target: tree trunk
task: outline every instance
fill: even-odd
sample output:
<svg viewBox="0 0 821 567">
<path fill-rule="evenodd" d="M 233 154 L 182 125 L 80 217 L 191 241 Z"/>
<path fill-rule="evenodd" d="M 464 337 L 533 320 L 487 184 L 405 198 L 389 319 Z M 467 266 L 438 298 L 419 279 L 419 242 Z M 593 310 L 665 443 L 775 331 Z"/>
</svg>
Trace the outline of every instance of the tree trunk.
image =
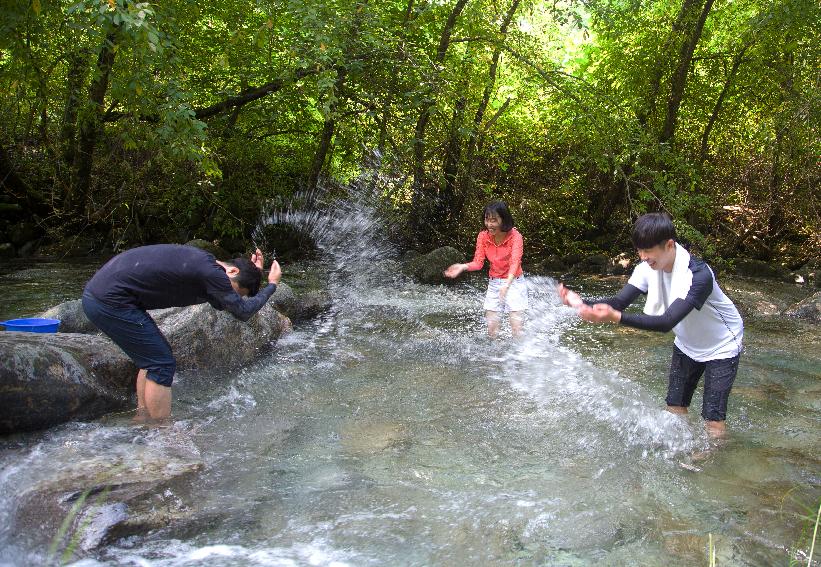
<svg viewBox="0 0 821 567">
<path fill-rule="evenodd" d="M 319 140 L 317 150 L 314 156 L 309 174 L 307 187 L 308 191 L 312 191 L 317 188 L 320 175 L 328 154 L 335 131 L 335 116 L 338 105 L 337 101 L 330 110 L 329 116 L 325 119 Z M 337 78 L 334 87 L 334 93 L 341 93 L 346 76 L 346 71 L 341 66 L 337 72 Z"/>
<path fill-rule="evenodd" d="M 678 63 L 671 81 L 671 92 L 668 100 L 666 116 L 659 138 L 659 143 L 666 143 L 672 139 L 676 128 L 678 113 L 683 97 L 692 61 L 693 54 L 702 34 L 703 28 L 712 6 L 714 0 L 706 0 L 696 23 L 682 44 Z"/>
<path fill-rule="evenodd" d="M 473 126 L 469 134 L 466 152 L 466 161 L 463 188 L 463 197 L 468 198 L 472 192 L 475 153 L 477 148 L 477 141 L 482 124 L 495 84 L 500 57 L 510 24 L 520 4 L 520 0 L 514 0 L 506 13 L 499 30 L 501 39 L 494 49 L 489 68 L 487 81 L 484 88 L 482 97 L 474 116 Z M 460 203 L 459 209 L 456 213 L 460 213 L 462 207 Z"/>
<path fill-rule="evenodd" d="M 112 31 L 107 34 L 98 57 L 97 66 L 97 73 L 89 88 L 89 106 L 82 114 L 79 125 L 80 132 L 78 148 L 74 162 L 74 179 L 71 189 L 64 206 L 65 212 L 76 217 L 84 215 L 87 203 L 90 184 L 90 178 L 93 162 L 93 156 L 101 123 L 100 118 L 103 111 L 103 105 L 108 86 L 110 73 L 114 63 L 116 32 Z"/>
<path fill-rule="evenodd" d="M 730 70 L 726 78 L 721 91 L 715 103 L 711 114 L 702 136 L 699 157 L 699 167 L 702 168 L 707 159 L 708 144 L 710 133 L 717 119 L 727 94 L 732 85 L 734 79 L 741 64 L 744 54 L 749 46 L 744 45 L 741 49 L 735 56 Z"/>
<path fill-rule="evenodd" d="M 69 169 L 74 162 L 77 149 L 76 133 L 78 109 L 80 105 L 82 85 L 85 81 L 88 70 L 88 63 L 87 58 L 89 54 L 85 49 L 70 53 L 69 58 L 69 68 L 67 76 L 67 93 L 60 133 L 60 144 L 63 164 Z"/>
<path fill-rule="evenodd" d="M 431 108 L 434 104 L 432 86 L 426 94 L 426 98 L 422 105 L 414 131 L 413 150 L 413 165 L 412 200 L 411 229 L 414 233 L 425 220 L 422 213 L 424 196 L 425 164 L 425 147 L 424 143 L 426 128 L 430 119 Z M 458 19 L 468 0 L 457 0 L 448 17 L 442 31 L 435 59 L 435 67 L 439 67 L 444 60 L 449 46 L 452 33 Z"/>
<path fill-rule="evenodd" d="M 685 21 L 692 10 L 696 0 L 684 0 L 680 10 L 664 45 L 662 46 L 660 55 L 656 65 L 652 70 L 649 83 L 648 94 L 643 107 L 637 112 L 637 119 L 642 126 L 645 126 L 655 111 L 656 104 L 658 95 L 665 72 L 669 67 L 668 53 L 673 49 L 679 36 L 684 33 Z"/>
</svg>

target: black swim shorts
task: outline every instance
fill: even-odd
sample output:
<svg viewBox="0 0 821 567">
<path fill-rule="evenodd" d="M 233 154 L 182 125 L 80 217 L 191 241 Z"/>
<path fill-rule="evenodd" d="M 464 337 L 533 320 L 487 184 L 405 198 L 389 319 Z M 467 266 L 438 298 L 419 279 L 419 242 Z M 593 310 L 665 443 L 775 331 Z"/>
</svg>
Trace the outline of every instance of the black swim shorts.
<svg viewBox="0 0 821 567">
<path fill-rule="evenodd" d="M 86 291 L 82 298 L 83 309 L 90 320 L 131 358 L 139 369 L 147 370 L 147 378 L 162 386 L 171 386 L 176 367 L 176 363 L 170 346 L 152 318 L 145 311 L 129 306 L 113 307 L 100 301 Z"/>
<path fill-rule="evenodd" d="M 701 416 L 706 420 L 713 421 L 725 421 L 729 394 L 736 376 L 739 362 L 739 355 L 730 358 L 699 362 L 690 358 L 674 345 L 670 369 L 666 402 L 668 406 L 689 407 L 695 390 L 702 375 L 704 375 L 704 392 Z"/>
</svg>

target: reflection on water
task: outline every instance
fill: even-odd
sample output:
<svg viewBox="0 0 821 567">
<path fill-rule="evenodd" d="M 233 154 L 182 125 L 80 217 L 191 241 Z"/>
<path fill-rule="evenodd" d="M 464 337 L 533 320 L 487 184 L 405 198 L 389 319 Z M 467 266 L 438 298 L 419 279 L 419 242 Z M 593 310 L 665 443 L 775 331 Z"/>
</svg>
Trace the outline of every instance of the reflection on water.
<svg viewBox="0 0 821 567">
<path fill-rule="evenodd" d="M 550 278 L 531 277 L 532 305 L 524 340 L 488 341 L 480 313 L 484 281 L 476 277 L 446 288 L 419 285 L 400 277 L 389 247 L 373 236 L 388 230 L 357 205 L 311 221 L 324 257 L 307 271 L 324 278 L 334 298 L 333 309 L 280 340 L 274 353 L 238 372 L 182 372 L 174 383 L 176 432 L 199 450 L 205 466 L 191 484 L 190 513 L 209 519 L 194 530 L 171 527 L 113 542 L 78 565 L 569 565 L 707 565 L 707 536 L 713 534 L 719 565 L 783 565 L 810 542 L 801 531 L 821 491 L 818 432 L 821 391 L 817 330 L 791 322 L 793 333 L 774 333 L 751 324 L 729 413 L 730 438 L 719 448 L 710 448 L 696 410 L 685 420 L 663 411 L 671 337 L 628 329 L 580 324 L 570 309 L 558 305 Z M 0 452 L 0 545 L 12 564 L 29 564 L 43 557 L 42 550 L 20 546 L 9 520 L 16 493 L 32 481 L 27 472 L 66 465 L 66 443 L 109 457 L 121 454 L 123 444 L 149 442 L 149 432 L 109 420 L 10 439 Z"/>
</svg>

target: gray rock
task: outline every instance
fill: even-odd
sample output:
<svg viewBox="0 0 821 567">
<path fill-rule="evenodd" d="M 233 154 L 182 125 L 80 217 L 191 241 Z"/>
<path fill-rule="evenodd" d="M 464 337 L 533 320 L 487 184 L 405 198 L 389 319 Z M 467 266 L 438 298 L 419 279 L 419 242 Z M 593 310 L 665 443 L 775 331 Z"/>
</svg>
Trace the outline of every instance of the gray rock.
<svg viewBox="0 0 821 567">
<path fill-rule="evenodd" d="M 81 299 L 63 302 L 53 307 L 38 315 L 41 318 L 47 318 L 58 319 L 61 321 L 59 329 L 61 333 L 82 333 L 89 334 L 99 332 L 96 327 L 86 316 L 83 310 Z"/>
<path fill-rule="evenodd" d="M 269 301 L 278 311 L 286 315 L 291 321 L 296 322 L 311 319 L 328 309 L 332 303 L 331 299 L 327 292 L 315 290 L 302 294 L 297 295 L 289 285 L 285 283 L 280 283 L 277 287 L 277 289 Z"/>
<path fill-rule="evenodd" d="M 605 275 L 607 273 L 610 262 L 607 256 L 600 254 L 593 254 L 584 258 L 573 266 L 572 272 L 576 273 Z"/>
<path fill-rule="evenodd" d="M 259 355 L 260 351 L 266 348 L 279 337 L 282 332 L 290 327 L 290 322 L 287 317 L 279 313 L 270 301 L 247 322 L 239 321 L 225 311 L 219 311 L 206 304 L 164 310 L 160 313 L 153 313 L 161 330 L 168 340 L 177 361 L 178 370 L 193 368 L 215 368 L 238 367 L 249 363 Z"/>
<path fill-rule="evenodd" d="M 813 323 L 817 323 L 821 322 L 821 290 L 791 307 L 784 312 L 785 315 L 805 320 Z"/>
<path fill-rule="evenodd" d="M 566 272 L 568 267 L 567 265 L 561 257 L 556 255 L 551 255 L 534 264 L 531 269 L 532 273 L 545 274 L 562 274 Z"/>
<path fill-rule="evenodd" d="M 11 243 L 5 242 L 7 243 L 0 243 L 0 259 L 7 259 L 16 257 L 16 253 L 14 247 Z"/>
<path fill-rule="evenodd" d="M 189 492 L 191 480 L 204 466 L 199 452 L 184 432 L 172 428 L 145 433 L 148 438 L 141 444 L 132 441 L 141 434 L 135 431 L 115 446 L 94 446 L 93 439 L 75 438 L 71 446 L 57 449 L 50 457 L 58 466 L 34 471 L 34 480 L 18 495 L 13 514 L 14 531 L 25 534 L 28 545 L 41 547 L 50 543 L 55 544 L 61 555 L 68 547 L 70 556 L 75 558 L 122 537 L 144 535 L 153 530 L 171 527 L 195 520 L 199 511 Z M 68 528 L 63 534 L 59 530 L 65 520 Z"/>
<path fill-rule="evenodd" d="M 454 280 L 447 278 L 443 275 L 444 270 L 449 266 L 455 263 L 463 263 L 465 259 L 464 255 L 454 248 L 449 246 L 445 246 L 434 250 L 426 254 L 414 257 L 402 264 L 402 271 L 423 283 L 432 284 L 450 283 Z"/>
<path fill-rule="evenodd" d="M 778 279 L 785 281 L 793 281 L 788 270 L 780 266 L 772 265 L 760 260 L 750 259 L 740 259 L 735 261 L 734 265 L 736 274 L 747 277 L 752 277 Z"/>
<path fill-rule="evenodd" d="M 129 405 L 134 388 L 136 369 L 131 362 L 113 343 L 102 337 L 65 333 L 47 334 L 12 332 L 0 332 L 0 405 L 3 409 L 0 419 L 0 434 L 46 428 L 73 419 L 90 419 Z"/>
<path fill-rule="evenodd" d="M 219 368 L 239 366 L 251 362 L 263 348 L 279 337 L 283 330 L 289 328 L 290 321 L 278 312 L 272 297 L 266 305 L 245 324 L 226 312 L 216 310 L 207 304 L 149 311 L 170 344 L 180 370 L 201 367 Z M 81 300 L 72 300 L 58 305 L 41 314 L 42 317 L 61 319 L 60 333 L 97 333 L 98 331 L 82 310 Z M 314 307 L 293 297 L 289 303 L 290 308 L 299 316 L 308 316 L 312 308 L 318 312 L 319 299 Z M 286 297 L 291 288 L 286 288 L 282 294 Z"/>
<path fill-rule="evenodd" d="M 796 276 L 796 282 L 800 277 L 799 283 L 803 283 L 817 288 L 821 288 L 821 259 L 815 259 L 811 260 L 797 270 L 794 275 Z"/>
</svg>

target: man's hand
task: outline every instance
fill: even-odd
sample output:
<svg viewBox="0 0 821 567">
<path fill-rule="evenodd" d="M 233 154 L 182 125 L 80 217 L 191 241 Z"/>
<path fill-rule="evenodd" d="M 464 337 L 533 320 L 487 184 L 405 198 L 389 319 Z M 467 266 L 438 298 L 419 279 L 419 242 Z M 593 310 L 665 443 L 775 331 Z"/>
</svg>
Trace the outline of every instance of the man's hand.
<svg viewBox="0 0 821 567">
<path fill-rule="evenodd" d="M 261 250 L 258 247 L 255 252 L 252 254 L 250 259 L 253 264 L 255 264 L 260 271 L 263 271 L 263 255 Z"/>
<path fill-rule="evenodd" d="M 567 288 L 561 283 L 559 283 L 556 288 L 560 298 L 562 300 L 563 304 L 571 307 L 578 308 L 585 305 L 580 296 L 575 292 Z"/>
<path fill-rule="evenodd" d="M 278 285 L 282 275 L 281 267 L 275 259 L 272 263 L 268 276 L 268 282 L 273 284 Z"/>
<path fill-rule="evenodd" d="M 577 307 L 577 312 L 580 318 L 589 322 L 602 323 L 610 322 L 611 323 L 619 323 L 621 319 L 621 312 L 614 309 L 608 304 L 599 303 L 592 306 L 584 305 Z"/>
<path fill-rule="evenodd" d="M 446 277 L 450 278 L 454 278 L 460 275 L 465 269 L 464 264 L 454 264 L 450 266 L 443 272 Z"/>
</svg>

